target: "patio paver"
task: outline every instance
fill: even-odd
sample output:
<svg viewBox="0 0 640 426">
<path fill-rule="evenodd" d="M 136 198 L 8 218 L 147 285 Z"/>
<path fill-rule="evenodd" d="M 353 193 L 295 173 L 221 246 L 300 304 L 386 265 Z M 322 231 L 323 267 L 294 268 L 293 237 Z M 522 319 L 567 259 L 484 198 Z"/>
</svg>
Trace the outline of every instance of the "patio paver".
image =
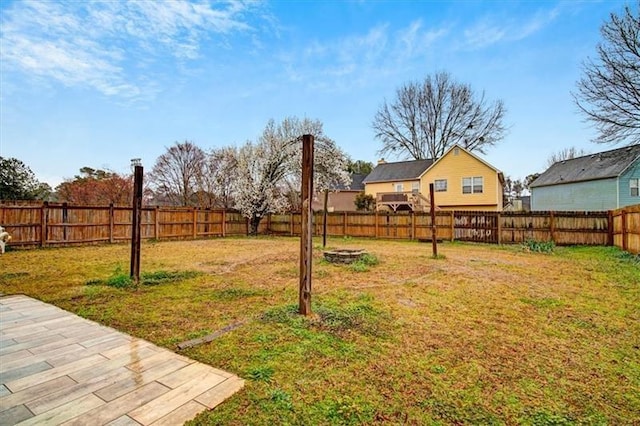
<svg viewBox="0 0 640 426">
<path fill-rule="evenodd" d="M 149 342 L 125 334 L 77 316 L 56 307 L 26 296 L 16 295 L 0 297 L 0 425 L 27 425 L 31 424 L 64 425 L 180 425 L 205 410 L 213 408 L 242 388 L 245 382 L 236 376 L 156 346 Z"/>
</svg>

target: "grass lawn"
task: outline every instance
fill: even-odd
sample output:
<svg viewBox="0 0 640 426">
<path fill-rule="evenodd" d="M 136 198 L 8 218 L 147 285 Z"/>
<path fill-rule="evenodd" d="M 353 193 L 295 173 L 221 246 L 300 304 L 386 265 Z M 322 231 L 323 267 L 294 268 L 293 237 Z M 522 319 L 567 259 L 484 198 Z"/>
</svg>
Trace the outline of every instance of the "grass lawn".
<svg viewBox="0 0 640 426">
<path fill-rule="evenodd" d="M 299 239 L 291 238 L 232 238 L 181 242 L 144 243 L 141 262 L 147 283 L 136 289 L 107 286 L 127 284 L 118 273 L 128 272 L 129 245 L 11 251 L 0 258 L 0 293 L 23 293 L 176 351 L 177 343 L 217 331 L 231 324 L 244 323 L 210 343 L 181 352 L 188 356 L 239 375 L 247 380 L 246 388 L 211 412 L 201 414 L 192 423 L 196 425 L 217 424 L 497 424 L 561 425 L 566 424 L 640 424 L 640 261 L 614 248 L 592 247 L 557 248 L 550 254 L 527 252 L 520 247 L 445 243 L 439 246 L 441 258 L 431 259 L 431 244 L 372 240 L 329 239 L 329 247 L 364 248 L 377 257 L 378 265 L 338 266 L 323 262 L 318 239 L 314 244 L 313 317 L 297 316 Z"/>
</svg>

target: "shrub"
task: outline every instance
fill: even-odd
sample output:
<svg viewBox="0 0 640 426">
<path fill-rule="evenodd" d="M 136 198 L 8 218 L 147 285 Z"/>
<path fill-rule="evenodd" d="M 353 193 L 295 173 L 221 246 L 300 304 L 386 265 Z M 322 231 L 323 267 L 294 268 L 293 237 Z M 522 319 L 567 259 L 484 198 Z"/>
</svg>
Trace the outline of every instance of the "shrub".
<svg viewBox="0 0 640 426">
<path fill-rule="evenodd" d="M 539 241 L 532 239 L 527 239 L 523 245 L 525 251 L 544 253 L 550 253 L 554 251 L 555 247 L 555 243 L 552 241 Z"/>
</svg>

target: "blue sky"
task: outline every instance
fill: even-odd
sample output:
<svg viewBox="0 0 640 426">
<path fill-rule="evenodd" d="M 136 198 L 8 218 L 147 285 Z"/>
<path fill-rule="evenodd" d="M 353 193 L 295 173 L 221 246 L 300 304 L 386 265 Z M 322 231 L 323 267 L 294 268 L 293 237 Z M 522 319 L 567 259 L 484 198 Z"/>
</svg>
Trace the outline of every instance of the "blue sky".
<svg viewBox="0 0 640 426">
<path fill-rule="evenodd" d="M 370 125 L 383 100 L 392 100 L 399 85 L 439 71 L 449 71 L 455 79 L 486 93 L 487 99 L 502 99 L 507 109 L 508 137 L 482 157 L 514 179 L 544 170 L 549 154 L 572 145 L 592 153 L 612 148 L 588 142 L 595 134 L 579 115 L 570 94 L 581 74 L 581 62 L 595 53 L 600 27 L 612 12 L 620 12 L 625 2 L 605 1 L 491 1 L 394 1 L 154 2 L 4 1 L 0 3 L 0 156 L 22 159 L 40 179 L 54 186 L 86 166 L 129 173 L 130 158 L 141 158 L 148 172 L 158 156 L 176 141 L 190 140 L 205 149 L 256 140 L 269 119 L 280 120 L 288 116 L 318 118 L 324 123 L 325 133 L 354 159 L 376 162 L 380 147 Z"/>
</svg>

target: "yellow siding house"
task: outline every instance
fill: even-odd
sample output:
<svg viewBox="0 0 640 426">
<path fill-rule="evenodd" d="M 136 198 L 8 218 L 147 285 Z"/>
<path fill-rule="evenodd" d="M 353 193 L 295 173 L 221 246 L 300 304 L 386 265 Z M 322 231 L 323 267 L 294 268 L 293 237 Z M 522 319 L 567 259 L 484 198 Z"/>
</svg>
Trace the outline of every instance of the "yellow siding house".
<svg viewBox="0 0 640 426">
<path fill-rule="evenodd" d="M 446 152 L 442 157 L 435 161 L 429 159 L 398 162 L 379 162 L 375 169 L 365 178 L 365 193 L 375 197 L 377 209 L 425 211 L 429 209 L 429 184 L 433 182 L 435 190 L 435 206 L 441 210 L 458 210 L 501 211 L 503 206 L 503 188 L 504 178 L 500 171 L 479 157 L 456 144 Z"/>
</svg>

